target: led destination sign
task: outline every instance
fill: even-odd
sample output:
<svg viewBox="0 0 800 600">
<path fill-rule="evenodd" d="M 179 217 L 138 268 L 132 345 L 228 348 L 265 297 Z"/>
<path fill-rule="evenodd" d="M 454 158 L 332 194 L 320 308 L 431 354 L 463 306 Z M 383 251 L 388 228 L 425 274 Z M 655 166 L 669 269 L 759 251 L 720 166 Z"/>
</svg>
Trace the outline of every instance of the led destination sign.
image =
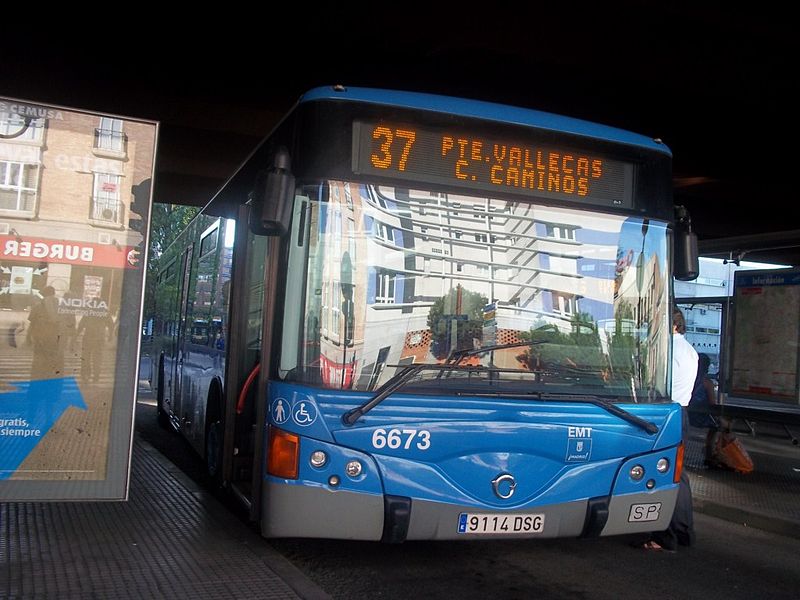
<svg viewBox="0 0 800 600">
<path fill-rule="evenodd" d="M 429 183 L 500 192 L 509 192 L 542 198 L 549 198 L 580 203 L 626 208 L 632 208 L 634 164 L 608 158 L 600 154 L 538 143 L 535 139 L 524 140 L 486 137 L 461 131 L 436 131 L 406 124 L 358 121 L 353 124 L 353 169 L 357 174 L 378 175 L 415 181 L 420 184 Z"/>
</svg>

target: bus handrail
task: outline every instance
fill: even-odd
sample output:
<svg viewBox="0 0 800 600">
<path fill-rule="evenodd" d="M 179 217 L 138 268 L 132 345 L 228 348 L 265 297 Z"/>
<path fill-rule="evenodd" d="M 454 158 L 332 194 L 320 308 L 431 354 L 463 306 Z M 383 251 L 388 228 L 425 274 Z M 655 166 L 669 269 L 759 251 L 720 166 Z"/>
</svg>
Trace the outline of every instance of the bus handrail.
<svg viewBox="0 0 800 600">
<path fill-rule="evenodd" d="M 237 402 L 236 411 L 237 415 L 241 415 L 243 413 L 247 394 L 253 382 L 260 372 L 260 363 L 255 365 L 245 382 L 239 395 Z"/>
</svg>

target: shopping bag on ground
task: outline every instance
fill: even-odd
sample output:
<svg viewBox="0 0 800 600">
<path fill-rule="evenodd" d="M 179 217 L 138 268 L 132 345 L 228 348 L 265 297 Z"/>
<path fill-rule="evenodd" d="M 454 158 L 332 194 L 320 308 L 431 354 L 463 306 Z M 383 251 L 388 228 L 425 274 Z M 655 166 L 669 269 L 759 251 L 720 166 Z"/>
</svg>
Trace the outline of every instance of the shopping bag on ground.
<svg viewBox="0 0 800 600">
<path fill-rule="evenodd" d="M 713 457 L 716 462 L 721 466 L 735 471 L 741 473 L 751 473 L 754 469 L 753 462 L 749 454 L 739 440 L 731 433 L 723 433 L 718 436 L 715 445 Z"/>
</svg>

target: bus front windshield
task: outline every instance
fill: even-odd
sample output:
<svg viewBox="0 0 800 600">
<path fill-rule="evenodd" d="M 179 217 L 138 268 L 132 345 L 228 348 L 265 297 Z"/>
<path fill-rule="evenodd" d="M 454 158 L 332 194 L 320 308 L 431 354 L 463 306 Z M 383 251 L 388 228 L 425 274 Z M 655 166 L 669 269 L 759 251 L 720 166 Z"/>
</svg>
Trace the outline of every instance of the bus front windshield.
<svg viewBox="0 0 800 600">
<path fill-rule="evenodd" d="M 327 180 L 298 188 L 292 226 L 283 323 L 280 375 L 284 380 L 336 389 L 373 391 L 410 364 L 458 363 L 450 370 L 422 369 L 403 391 L 436 389 L 436 394 L 591 394 L 622 402 L 666 401 L 669 347 L 669 304 L 668 231 L 665 223 L 631 216 L 606 214 L 588 209 L 570 209 L 478 196 Z M 501 347 L 484 353 L 480 348 Z"/>
</svg>

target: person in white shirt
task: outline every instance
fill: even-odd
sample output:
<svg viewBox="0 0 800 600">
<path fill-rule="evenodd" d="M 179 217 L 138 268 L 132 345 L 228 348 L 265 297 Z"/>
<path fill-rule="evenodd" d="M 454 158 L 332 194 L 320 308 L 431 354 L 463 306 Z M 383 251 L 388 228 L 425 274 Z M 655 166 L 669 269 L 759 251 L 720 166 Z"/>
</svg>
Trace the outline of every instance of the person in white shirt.
<svg viewBox="0 0 800 600">
<path fill-rule="evenodd" d="M 681 310 L 674 306 L 672 314 L 673 326 L 672 389 L 672 400 L 682 405 L 682 426 L 684 447 L 686 446 L 688 427 L 687 409 L 698 370 L 698 354 L 685 338 L 685 320 Z M 652 533 L 649 540 L 641 544 L 635 544 L 644 549 L 659 551 L 676 552 L 678 544 L 689 546 L 693 544 L 695 536 L 693 524 L 693 515 L 691 490 L 685 467 L 681 475 L 675 509 L 669 526 L 665 531 Z"/>
<path fill-rule="evenodd" d="M 697 375 L 698 365 L 698 353 L 685 338 L 685 322 L 681 310 L 676 308 L 673 312 L 673 335 L 672 378 L 672 400 L 684 407 L 688 406 Z"/>
</svg>

